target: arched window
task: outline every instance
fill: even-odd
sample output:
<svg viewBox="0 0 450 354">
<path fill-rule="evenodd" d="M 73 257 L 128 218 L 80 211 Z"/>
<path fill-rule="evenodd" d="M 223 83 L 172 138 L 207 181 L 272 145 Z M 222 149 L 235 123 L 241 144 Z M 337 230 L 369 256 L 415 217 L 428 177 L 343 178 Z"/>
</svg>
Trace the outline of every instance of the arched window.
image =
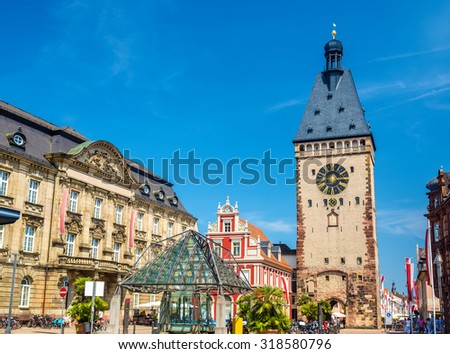
<svg viewBox="0 0 450 354">
<path fill-rule="evenodd" d="M 22 307 L 29 307 L 30 291 L 31 283 L 31 279 L 28 277 L 24 277 L 21 282 L 20 295 L 19 306 Z"/>
<path fill-rule="evenodd" d="M 360 204 L 360 198 L 359 197 L 355 197 L 355 204 L 358 205 Z"/>
<path fill-rule="evenodd" d="M 343 198 L 339 198 L 339 202 L 340 206 L 343 206 L 344 204 L 344 199 Z"/>
<path fill-rule="evenodd" d="M 312 207 L 312 201 L 310 198 L 308 201 L 308 207 Z"/>
</svg>

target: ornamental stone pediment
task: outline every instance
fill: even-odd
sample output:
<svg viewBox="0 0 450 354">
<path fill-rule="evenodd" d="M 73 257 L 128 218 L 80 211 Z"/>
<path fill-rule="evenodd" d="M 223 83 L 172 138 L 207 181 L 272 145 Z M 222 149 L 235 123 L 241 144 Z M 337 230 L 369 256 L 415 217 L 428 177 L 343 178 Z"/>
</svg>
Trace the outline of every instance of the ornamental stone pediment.
<svg viewBox="0 0 450 354">
<path fill-rule="evenodd" d="M 73 156 L 75 164 L 92 173 L 96 174 L 104 180 L 128 186 L 133 185 L 138 185 L 138 182 L 134 179 L 124 158 L 118 149 L 113 145 L 107 141 L 99 140 L 100 141 L 87 142 L 80 145 L 80 146 L 69 151 L 68 154 Z"/>
</svg>

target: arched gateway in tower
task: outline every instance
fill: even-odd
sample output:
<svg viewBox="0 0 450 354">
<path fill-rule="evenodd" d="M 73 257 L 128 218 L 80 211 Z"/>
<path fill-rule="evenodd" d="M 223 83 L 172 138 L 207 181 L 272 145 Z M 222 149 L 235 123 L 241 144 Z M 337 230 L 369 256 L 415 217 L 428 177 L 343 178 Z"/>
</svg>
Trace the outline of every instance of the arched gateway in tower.
<svg viewBox="0 0 450 354">
<path fill-rule="evenodd" d="M 381 328 L 379 300 L 379 269 L 376 230 L 374 182 L 374 159 L 375 145 L 371 131 L 364 114 L 350 70 L 344 68 L 342 62 L 343 44 L 334 38 L 335 30 L 332 39 L 325 46 L 326 69 L 317 75 L 297 133 L 294 139 L 297 173 L 297 295 L 308 294 L 316 300 L 326 299 L 342 305 L 348 326 L 366 328 Z"/>
</svg>

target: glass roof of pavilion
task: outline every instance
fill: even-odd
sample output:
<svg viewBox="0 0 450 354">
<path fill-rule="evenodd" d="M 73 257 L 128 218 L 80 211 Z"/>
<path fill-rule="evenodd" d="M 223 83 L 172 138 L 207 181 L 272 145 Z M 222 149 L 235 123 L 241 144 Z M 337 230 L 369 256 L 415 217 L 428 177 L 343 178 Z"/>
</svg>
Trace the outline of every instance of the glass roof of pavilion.
<svg viewBox="0 0 450 354">
<path fill-rule="evenodd" d="M 123 281 L 120 286 L 134 292 L 158 293 L 165 291 L 180 291 L 184 290 L 199 291 L 221 291 L 225 293 L 244 293 L 251 290 L 251 286 L 245 278 L 238 275 L 232 267 L 233 264 L 236 269 L 241 269 L 227 249 L 222 248 L 222 255 L 227 261 L 225 262 L 217 253 L 212 251 L 209 240 L 199 233 L 193 230 L 189 230 L 181 234 L 159 242 L 163 246 L 171 243 L 161 253 Z M 216 243 L 214 247 L 222 247 Z"/>
</svg>

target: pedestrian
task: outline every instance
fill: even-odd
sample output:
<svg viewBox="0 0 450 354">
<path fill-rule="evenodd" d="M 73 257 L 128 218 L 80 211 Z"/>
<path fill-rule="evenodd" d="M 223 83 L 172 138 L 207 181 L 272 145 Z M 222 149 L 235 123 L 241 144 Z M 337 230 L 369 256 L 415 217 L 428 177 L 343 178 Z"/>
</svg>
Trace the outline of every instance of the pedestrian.
<svg viewBox="0 0 450 354">
<path fill-rule="evenodd" d="M 425 321 L 424 321 L 422 316 L 420 316 L 418 320 L 418 326 L 420 335 L 421 334 L 425 332 Z"/>
<path fill-rule="evenodd" d="M 426 321 L 426 326 L 427 334 L 432 334 L 433 332 L 433 327 L 432 322 L 430 317 L 428 317 Z"/>
<path fill-rule="evenodd" d="M 411 332 L 411 323 L 409 318 L 406 318 L 404 321 L 404 332 L 410 334 Z"/>
</svg>

